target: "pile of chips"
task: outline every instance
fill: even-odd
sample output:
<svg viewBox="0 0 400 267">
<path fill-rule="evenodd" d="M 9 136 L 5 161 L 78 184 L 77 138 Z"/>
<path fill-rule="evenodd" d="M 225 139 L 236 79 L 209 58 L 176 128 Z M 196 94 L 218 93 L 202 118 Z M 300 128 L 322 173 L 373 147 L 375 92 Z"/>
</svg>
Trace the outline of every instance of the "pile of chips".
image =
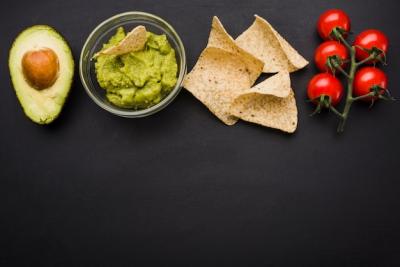
<svg viewBox="0 0 400 267">
<path fill-rule="evenodd" d="M 213 113 L 227 125 L 233 125 L 240 119 L 291 133 L 297 129 L 297 108 L 294 93 L 291 87 L 289 73 L 305 67 L 308 63 L 304 58 L 279 35 L 268 22 L 259 16 L 255 16 L 255 22 L 235 40 L 228 34 L 217 17 L 213 18 L 212 27 L 207 46 L 203 51 L 193 69 L 187 76 L 184 82 L 184 87 L 206 106 Z M 258 84 L 253 85 L 263 72 L 276 74 Z"/>
</svg>

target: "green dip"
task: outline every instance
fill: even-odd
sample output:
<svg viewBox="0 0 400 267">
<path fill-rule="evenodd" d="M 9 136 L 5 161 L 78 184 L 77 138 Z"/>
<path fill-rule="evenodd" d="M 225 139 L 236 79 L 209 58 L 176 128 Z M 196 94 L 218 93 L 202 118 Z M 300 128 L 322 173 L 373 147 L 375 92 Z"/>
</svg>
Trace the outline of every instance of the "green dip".
<svg viewBox="0 0 400 267">
<path fill-rule="evenodd" d="M 109 102 L 119 107 L 135 109 L 146 109 L 158 103 L 168 95 L 174 87 L 177 81 L 177 64 L 175 56 L 175 50 L 172 48 L 165 35 L 157 35 L 147 31 L 147 41 L 143 50 L 128 53 L 120 56 L 112 55 L 101 55 L 96 58 L 95 68 L 98 82 L 101 87 L 106 90 L 106 97 Z M 103 45 L 103 50 L 117 44 L 127 35 L 121 26 L 105 45 Z"/>
</svg>

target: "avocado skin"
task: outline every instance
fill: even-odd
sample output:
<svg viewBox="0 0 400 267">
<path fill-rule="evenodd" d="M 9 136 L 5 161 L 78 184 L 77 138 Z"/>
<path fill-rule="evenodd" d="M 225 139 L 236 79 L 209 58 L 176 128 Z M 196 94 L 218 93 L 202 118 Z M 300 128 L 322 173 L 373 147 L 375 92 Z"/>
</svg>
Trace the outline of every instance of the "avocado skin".
<svg viewBox="0 0 400 267">
<path fill-rule="evenodd" d="M 70 47 L 68 43 L 64 37 L 56 30 L 52 27 L 48 25 L 44 25 L 40 24 L 29 27 L 20 32 L 16 38 L 15 38 L 9 51 L 9 56 L 8 60 L 10 77 L 14 90 L 23 110 L 25 115 L 33 122 L 40 125 L 46 125 L 51 123 L 59 117 L 61 113 L 63 107 L 69 95 L 71 87 L 73 83 L 75 75 L 75 64 L 72 52 Z M 71 72 L 70 78 L 65 82 L 64 87 L 66 92 L 59 98 L 60 106 L 57 112 L 50 114 L 45 118 L 37 118 L 37 116 L 32 116 L 31 112 L 27 109 L 18 92 L 17 88 L 15 87 L 16 81 L 18 77 L 24 79 L 22 71 L 21 72 L 13 73 L 11 65 L 13 64 L 12 51 L 17 47 L 19 43 L 21 37 L 28 32 L 32 32 L 34 31 L 47 31 L 51 35 L 57 38 L 64 46 L 65 50 L 68 60 L 67 64 Z"/>
</svg>

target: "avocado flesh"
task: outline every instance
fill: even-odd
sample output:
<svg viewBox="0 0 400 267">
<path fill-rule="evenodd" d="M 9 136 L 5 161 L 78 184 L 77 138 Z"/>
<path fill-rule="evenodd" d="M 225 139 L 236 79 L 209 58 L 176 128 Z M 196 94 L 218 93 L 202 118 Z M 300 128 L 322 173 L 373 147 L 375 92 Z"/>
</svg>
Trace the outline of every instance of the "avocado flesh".
<svg viewBox="0 0 400 267">
<path fill-rule="evenodd" d="M 27 117 L 39 124 L 48 124 L 55 120 L 59 115 L 70 90 L 72 84 L 74 73 L 74 60 L 70 48 L 61 35 L 49 26 L 43 25 L 36 25 L 25 30 L 16 38 L 10 51 L 9 60 L 9 68 L 12 82 L 18 99 Z M 22 59 L 25 53 L 32 50 L 36 50 L 42 48 L 50 48 L 56 53 L 59 63 L 59 70 L 58 77 L 54 84 L 47 88 L 42 90 L 38 90 L 32 87 L 25 79 L 22 69 Z"/>
</svg>

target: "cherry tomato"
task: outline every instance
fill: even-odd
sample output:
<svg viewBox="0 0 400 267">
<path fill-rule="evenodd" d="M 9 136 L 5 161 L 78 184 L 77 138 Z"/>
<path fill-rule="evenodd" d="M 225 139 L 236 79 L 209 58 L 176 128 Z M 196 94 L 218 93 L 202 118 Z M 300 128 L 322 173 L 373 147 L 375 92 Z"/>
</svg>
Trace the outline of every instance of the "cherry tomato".
<svg viewBox="0 0 400 267">
<path fill-rule="evenodd" d="M 386 54 L 387 53 L 388 45 L 388 39 L 384 33 L 378 30 L 370 29 L 365 31 L 364 31 L 358 35 L 355 39 L 354 44 L 355 47 L 356 45 L 356 57 L 358 60 L 362 60 L 368 57 L 369 56 L 368 52 L 367 52 L 362 49 L 358 47 L 361 47 L 367 49 L 372 49 L 373 47 L 377 48 L 382 51 Z M 374 61 L 370 61 L 369 63 L 373 62 Z"/>
<path fill-rule="evenodd" d="M 308 98 L 312 101 L 314 101 L 323 95 L 330 97 L 331 104 L 334 106 L 338 104 L 342 98 L 343 92 L 343 88 L 341 82 L 331 74 L 327 73 L 321 73 L 316 75 L 309 81 L 307 93 L 308 93 Z"/>
<path fill-rule="evenodd" d="M 332 39 L 331 36 L 333 29 L 337 27 L 341 29 L 347 33 L 349 32 L 351 27 L 351 23 L 349 18 L 347 14 L 343 11 L 339 9 L 330 9 L 332 10 L 328 10 L 321 15 L 318 20 L 317 25 L 317 29 L 319 34 L 322 39 L 327 40 Z M 344 33 L 344 37 L 348 36 Z"/>
<path fill-rule="evenodd" d="M 355 75 L 354 82 L 353 95 L 357 96 L 361 96 L 370 93 L 372 88 L 375 86 L 377 86 L 384 89 L 378 93 L 383 94 L 387 88 L 387 77 L 383 71 L 377 68 L 373 67 L 364 67 L 357 71 Z M 369 101 L 377 99 L 377 97 L 369 97 L 362 100 Z"/>
<path fill-rule="evenodd" d="M 336 55 L 338 57 L 343 61 L 348 59 L 348 52 L 345 46 L 340 43 L 336 41 L 326 41 L 321 44 L 316 50 L 314 56 L 315 63 L 318 69 L 323 72 L 331 72 L 331 69 L 326 65 L 327 63 L 328 57 Z M 346 63 L 342 62 L 341 66 L 342 68 L 345 64 Z"/>
</svg>

